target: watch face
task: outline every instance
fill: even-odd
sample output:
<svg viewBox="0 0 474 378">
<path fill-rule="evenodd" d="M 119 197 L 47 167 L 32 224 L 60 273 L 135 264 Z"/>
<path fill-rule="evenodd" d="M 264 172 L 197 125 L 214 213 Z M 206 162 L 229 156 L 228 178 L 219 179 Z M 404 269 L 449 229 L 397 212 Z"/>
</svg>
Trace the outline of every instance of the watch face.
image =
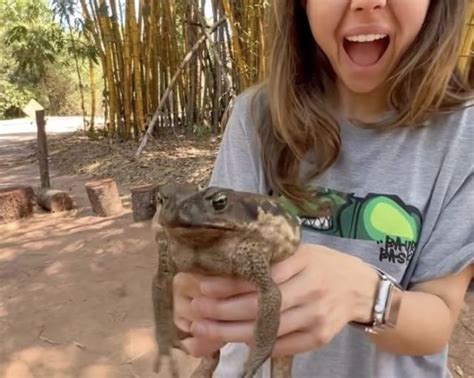
<svg viewBox="0 0 474 378">
<path fill-rule="evenodd" d="M 381 304 L 376 304 L 374 307 L 374 312 L 381 313 L 385 312 L 384 311 L 384 306 Z"/>
<path fill-rule="evenodd" d="M 403 291 L 394 279 L 386 275 L 375 267 L 376 270 L 380 277 L 379 284 L 372 313 L 372 323 L 367 324 L 363 324 L 355 322 L 351 322 L 351 324 L 358 328 L 362 328 L 365 332 L 373 334 L 378 334 L 382 332 L 387 328 L 391 328 L 395 327 L 397 323 L 399 310 L 403 294 Z"/>
</svg>

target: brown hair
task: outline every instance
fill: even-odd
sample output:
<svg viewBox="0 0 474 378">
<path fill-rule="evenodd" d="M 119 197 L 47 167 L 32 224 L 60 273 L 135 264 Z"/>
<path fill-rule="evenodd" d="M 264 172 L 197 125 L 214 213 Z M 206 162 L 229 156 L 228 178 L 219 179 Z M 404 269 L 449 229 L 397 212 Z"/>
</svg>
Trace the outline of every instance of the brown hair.
<svg viewBox="0 0 474 378">
<path fill-rule="evenodd" d="M 339 125 L 324 100 L 335 80 L 335 74 L 327 58 L 314 40 L 303 5 L 297 0 L 274 0 L 270 15 L 268 32 L 269 62 L 268 78 L 255 93 L 252 106 L 261 143 L 263 162 L 269 184 L 275 193 L 286 195 L 302 208 L 309 194 L 305 188 L 305 183 L 328 169 L 337 159 L 341 146 Z M 382 130 L 420 124 L 441 112 L 456 110 L 462 106 L 473 94 L 467 82 L 462 80 L 457 71 L 458 56 L 468 0 L 442 0 L 431 1 L 424 24 L 411 49 L 406 52 L 396 70 L 389 79 L 391 84 L 389 95 L 390 104 L 396 110 L 392 118 L 364 127 L 377 127 Z M 317 153 L 317 163 L 305 177 L 300 177 L 300 164 L 306 153 L 314 148 Z"/>
</svg>

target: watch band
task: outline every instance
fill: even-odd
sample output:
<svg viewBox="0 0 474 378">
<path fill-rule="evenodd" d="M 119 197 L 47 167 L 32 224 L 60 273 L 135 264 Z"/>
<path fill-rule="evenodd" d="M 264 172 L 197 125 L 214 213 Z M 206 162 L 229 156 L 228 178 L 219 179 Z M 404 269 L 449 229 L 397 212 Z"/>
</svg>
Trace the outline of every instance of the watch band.
<svg viewBox="0 0 474 378">
<path fill-rule="evenodd" d="M 380 278 L 372 312 L 372 321 L 366 324 L 354 322 L 350 323 L 358 328 L 362 328 L 366 332 L 376 334 L 388 328 L 394 328 L 397 323 L 398 317 L 403 291 L 401 287 L 395 279 L 379 269 L 377 267 L 373 266 Z"/>
</svg>

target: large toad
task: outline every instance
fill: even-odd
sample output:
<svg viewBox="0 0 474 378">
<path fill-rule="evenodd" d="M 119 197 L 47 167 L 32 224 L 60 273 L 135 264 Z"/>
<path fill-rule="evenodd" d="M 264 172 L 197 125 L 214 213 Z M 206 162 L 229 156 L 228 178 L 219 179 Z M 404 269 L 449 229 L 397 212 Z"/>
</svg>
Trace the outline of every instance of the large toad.
<svg viewBox="0 0 474 378">
<path fill-rule="evenodd" d="M 152 226 L 159 251 L 158 271 L 153 281 L 152 291 L 155 320 L 156 338 L 160 354 L 157 359 L 155 370 L 159 370 L 161 356 L 167 356 L 171 359 L 171 347 L 179 347 L 182 334 L 173 323 L 172 282 L 173 276 L 179 271 L 198 272 L 210 275 L 229 276 L 246 279 L 256 286 L 259 294 L 257 319 L 255 329 L 255 342 L 244 368 L 242 377 L 250 378 L 271 354 L 278 332 L 281 303 L 281 292 L 270 276 L 270 265 L 284 259 L 294 253 L 300 241 L 300 229 L 297 220 L 283 209 L 275 198 L 214 187 L 200 190 L 195 185 L 170 183 L 160 187 L 157 202 L 157 211 L 153 219 Z M 193 375 L 195 377 L 211 377 L 219 359 L 219 351 L 212 356 L 203 359 Z M 272 376 L 290 376 L 291 358 L 278 359 L 274 358 L 272 362 Z M 171 363 L 171 373 L 174 378 L 178 376 L 176 364 Z"/>
</svg>

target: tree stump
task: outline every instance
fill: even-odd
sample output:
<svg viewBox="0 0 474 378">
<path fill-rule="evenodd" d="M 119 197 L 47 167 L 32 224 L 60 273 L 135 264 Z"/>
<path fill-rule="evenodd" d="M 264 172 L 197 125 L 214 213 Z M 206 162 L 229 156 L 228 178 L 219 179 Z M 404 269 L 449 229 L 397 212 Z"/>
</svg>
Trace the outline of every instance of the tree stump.
<svg viewBox="0 0 474 378">
<path fill-rule="evenodd" d="M 122 212 L 123 208 L 122 204 L 115 181 L 110 178 L 101 180 L 89 182 L 85 184 L 86 189 L 93 211 L 99 216 L 106 217 L 116 215 Z"/>
<path fill-rule="evenodd" d="M 35 201 L 35 194 L 33 188 L 30 186 L 14 186 L 0 189 L 0 223 L 6 223 L 30 216 L 32 214 Z"/>
<path fill-rule="evenodd" d="M 150 185 L 145 185 L 131 188 L 131 197 L 134 221 L 141 221 L 151 219 L 154 215 L 156 211 L 156 194 L 158 189 L 158 185 L 154 184 L 148 184 Z"/>
<path fill-rule="evenodd" d="M 74 204 L 71 198 L 68 194 L 64 192 L 59 190 L 49 189 L 42 189 L 37 194 L 37 204 L 46 210 L 53 212 L 60 212 L 70 210 L 74 208 Z"/>
</svg>

